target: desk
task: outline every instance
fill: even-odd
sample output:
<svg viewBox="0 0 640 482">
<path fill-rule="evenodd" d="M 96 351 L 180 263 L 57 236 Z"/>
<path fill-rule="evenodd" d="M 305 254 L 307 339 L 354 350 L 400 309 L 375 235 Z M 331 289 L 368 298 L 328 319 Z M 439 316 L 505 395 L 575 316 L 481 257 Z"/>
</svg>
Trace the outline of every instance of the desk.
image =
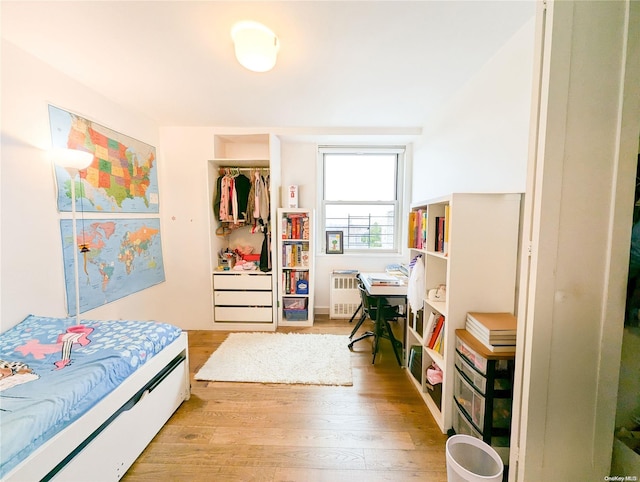
<svg viewBox="0 0 640 482">
<path fill-rule="evenodd" d="M 362 282 L 368 295 L 376 299 L 375 342 L 376 344 L 378 337 L 382 335 L 381 330 L 384 322 L 382 305 L 384 300 L 393 299 L 399 300 L 402 304 L 406 304 L 408 278 L 404 277 L 398 277 L 384 273 L 365 273 L 359 275 Z M 397 342 L 389 326 L 389 335 L 395 355 L 399 365 L 403 366 L 403 362 L 397 349 Z M 386 277 L 401 280 L 403 284 L 377 284 L 374 279 L 383 279 Z M 402 345 L 405 346 L 406 330 L 406 307 L 405 310 L 405 325 L 403 325 Z M 375 361 L 375 353 L 378 347 L 374 346 L 374 363 Z"/>
<path fill-rule="evenodd" d="M 381 298 L 387 297 L 406 298 L 407 292 L 407 285 L 408 279 L 405 279 L 391 275 L 385 275 L 402 281 L 402 284 L 398 285 L 379 285 L 372 282 L 372 278 L 381 277 L 385 273 L 368 273 L 360 273 L 360 278 L 365 286 L 365 288 L 370 296 L 383 297 Z"/>
</svg>

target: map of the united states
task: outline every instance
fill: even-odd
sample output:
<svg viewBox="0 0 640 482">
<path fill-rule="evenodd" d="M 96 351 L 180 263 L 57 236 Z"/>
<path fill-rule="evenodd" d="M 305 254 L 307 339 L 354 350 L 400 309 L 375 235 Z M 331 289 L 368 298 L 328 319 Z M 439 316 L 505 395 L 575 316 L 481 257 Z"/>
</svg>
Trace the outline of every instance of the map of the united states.
<svg viewBox="0 0 640 482">
<path fill-rule="evenodd" d="M 91 141 L 94 154 L 94 161 L 87 169 L 80 172 L 80 177 L 88 182 L 90 186 L 104 190 L 107 195 L 113 198 L 118 206 L 122 208 L 122 203 L 125 199 L 139 197 L 149 206 L 145 195 L 150 183 L 150 174 L 155 158 L 154 153 L 150 152 L 148 158 L 142 160 L 125 145 L 98 132 L 89 126 L 86 139 Z M 75 135 L 76 131 L 72 130 L 72 136 L 69 147 L 76 148 L 73 144 L 77 136 L 81 141 L 84 134 L 79 132 Z"/>
<path fill-rule="evenodd" d="M 91 152 L 95 157 L 89 167 L 79 172 L 80 180 L 76 190 L 81 202 L 80 206 L 84 211 L 103 212 L 158 212 L 158 193 L 156 169 L 156 156 L 154 147 L 119 133 L 79 116 L 54 107 L 49 106 L 53 143 L 57 147 L 66 147 Z M 71 180 L 64 169 L 56 168 L 59 190 L 59 211 L 70 211 L 70 186 Z"/>
</svg>

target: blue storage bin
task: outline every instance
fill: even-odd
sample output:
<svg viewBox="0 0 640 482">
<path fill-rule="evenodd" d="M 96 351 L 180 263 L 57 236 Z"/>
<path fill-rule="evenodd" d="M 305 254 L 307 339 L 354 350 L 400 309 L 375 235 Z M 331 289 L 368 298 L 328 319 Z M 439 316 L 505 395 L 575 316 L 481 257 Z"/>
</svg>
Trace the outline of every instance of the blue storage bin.
<svg viewBox="0 0 640 482">
<path fill-rule="evenodd" d="M 288 321 L 307 321 L 308 317 L 308 310 L 306 309 L 299 310 L 293 309 L 284 309 L 284 318 Z"/>
</svg>

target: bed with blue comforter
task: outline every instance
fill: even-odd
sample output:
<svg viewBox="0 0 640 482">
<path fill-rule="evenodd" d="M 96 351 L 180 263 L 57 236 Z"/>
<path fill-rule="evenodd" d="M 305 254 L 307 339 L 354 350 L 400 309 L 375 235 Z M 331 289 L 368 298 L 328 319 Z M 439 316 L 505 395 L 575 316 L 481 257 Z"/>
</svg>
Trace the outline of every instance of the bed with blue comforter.
<svg viewBox="0 0 640 482">
<path fill-rule="evenodd" d="M 22 322 L 0 335 L 0 479 L 31 453 L 53 436 L 78 419 L 117 387 L 133 373 L 181 335 L 181 329 L 169 324 L 145 321 L 84 321 L 78 326 L 73 318 L 51 318 L 31 315 Z"/>
</svg>

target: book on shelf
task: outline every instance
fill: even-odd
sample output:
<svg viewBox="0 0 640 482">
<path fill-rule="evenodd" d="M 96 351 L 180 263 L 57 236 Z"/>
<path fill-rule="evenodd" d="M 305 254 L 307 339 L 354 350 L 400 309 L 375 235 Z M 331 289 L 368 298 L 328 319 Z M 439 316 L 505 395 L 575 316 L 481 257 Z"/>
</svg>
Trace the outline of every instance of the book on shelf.
<svg viewBox="0 0 640 482">
<path fill-rule="evenodd" d="M 309 267 L 310 261 L 309 245 L 308 244 L 304 244 L 302 245 L 301 254 L 301 266 L 304 267 Z"/>
<path fill-rule="evenodd" d="M 283 292 L 286 294 L 299 294 L 298 287 L 298 283 L 302 281 L 306 282 L 308 287 L 308 272 L 303 272 L 292 270 L 282 273 L 282 282 Z"/>
<path fill-rule="evenodd" d="M 416 345 L 411 347 L 409 356 L 408 365 L 411 372 L 414 377 L 418 382 L 422 383 L 422 376 L 421 378 L 422 370 L 422 346 Z"/>
<path fill-rule="evenodd" d="M 449 247 L 449 236 L 450 214 L 450 207 L 448 203 L 443 211 L 445 211 L 443 232 L 443 252 L 446 257 L 448 255 Z"/>
<path fill-rule="evenodd" d="M 424 334 L 425 339 L 430 339 L 431 336 L 435 327 L 437 319 L 438 319 L 439 313 L 435 312 L 436 311 L 431 311 L 428 316 L 427 321 L 425 325 Z"/>
<path fill-rule="evenodd" d="M 467 315 L 467 324 L 472 325 L 481 333 L 487 337 L 511 335 L 515 337 L 517 330 L 517 320 L 513 314 L 506 312 L 469 312 Z"/>
<path fill-rule="evenodd" d="M 441 314 L 439 314 L 434 328 L 430 339 L 428 343 L 428 347 L 433 350 L 438 337 L 443 330 L 443 326 L 445 322 L 445 317 Z"/>
<path fill-rule="evenodd" d="M 490 338 L 485 335 L 481 332 L 476 329 L 473 325 L 467 324 L 465 328 L 471 334 L 477 339 L 487 346 L 490 345 L 497 346 L 504 345 L 508 345 L 515 346 L 516 342 L 516 336 L 514 335 L 494 336 Z"/>
<path fill-rule="evenodd" d="M 409 212 L 408 227 L 408 247 L 416 249 L 426 249 L 427 218 L 427 209 L 418 208 L 418 209 Z"/>
<path fill-rule="evenodd" d="M 282 249 L 282 265 L 284 268 L 299 267 L 310 267 L 310 259 L 309 244 L 298 241 L 299 242 L 288 242 L 287 244 L 283 244 Z"/>
<path fill-rule="evenodd" d="M 516 337 L 516 333 L 510 333 L 496 332 L 490 331 L 488 332 L 480 325 L 478 323 L 468 319 L 467 318 L 466 327 L 468 330 L 474 332 L 475 337 L 479 337 L 489 342 L 499 344 L 506 344 L 504 343 L 498 343 L 503 342 L 515 341 Z"/>
<path fill-rule="evenodd" d="M 408 246 L 411 248 L 417 248 L 416 234 L 417 216 L 417 211 L 409 211 L 408 228 Z"/>
<path fill-rule="evenodd" d="M 516 340 L 517 336 L 517 320 L 513 314 L 505 312 L 468 312 L 466 322 L 466 330 L 489 350 L 496 353 L 503 352 L 511 352 L 515 351 Z"/>
<path fill-rule="evenodd" d="M 446 229 L 445 218 L 444 216 L 435 216 L 435 238 L 434 251 L 444 253 L 445 251 L 445 233 Z M 447 238 L 448 241 L 448 235 Z"/>
<path fill-rule="evenodd" d="M 289 213 L 284 217 L 282 219 L 282 239 L 305 240 L 309 240 L 309 218 L 307 214 L 303 213 Z"/>
<path fill-rule="evenodd" d="M 427 231 L 427 223 L 428 221 L 427 210 L 423 210 L 421 216 L 421 226 L 420 230 L 421 238 L 421 249 L 426 249 Z"/>
<path fill-rule="evenodd" d="M 516 348 L 515 344 L 511 345 L 494 345 L 483 341 L 474 336 L 478 341 L 480 343 L 493 353 L 510 353 L 515 352 Z"/>
<path fill-rule="evenodd" d="M 432 349 L 436 352 L 442 355 L 444 354 L 444 348 L 443 344 L 444 334 L 444 330 L 440 330 L 436 339 L 434 345 Z"/>
</svg>

